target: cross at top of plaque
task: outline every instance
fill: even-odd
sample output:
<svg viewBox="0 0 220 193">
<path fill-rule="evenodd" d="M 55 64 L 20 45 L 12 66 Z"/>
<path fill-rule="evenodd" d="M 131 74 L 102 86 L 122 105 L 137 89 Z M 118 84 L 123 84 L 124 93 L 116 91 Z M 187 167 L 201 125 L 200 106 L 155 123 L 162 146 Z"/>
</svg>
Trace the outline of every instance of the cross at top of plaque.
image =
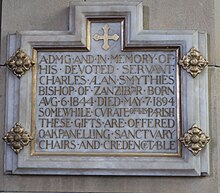
<svg viewBox="0 0 220 193">
<path fill-rule="evenodd" d="M 108 50 L 110 47 L 108 43 L 109 40 L 112 40 L 117 41 L 119 37 L 117 34 L 111 35 L 109 35 L 109 30 L 110 28 L 108 24 L 105 24 L 103 28 L 104 34 L 102 35 L 97 34 L 97 33 L 93 35 L 93 39 L 97 41 L 102 40 L 104 41 L 102 48 L 105 50 Z"/>
</svg>

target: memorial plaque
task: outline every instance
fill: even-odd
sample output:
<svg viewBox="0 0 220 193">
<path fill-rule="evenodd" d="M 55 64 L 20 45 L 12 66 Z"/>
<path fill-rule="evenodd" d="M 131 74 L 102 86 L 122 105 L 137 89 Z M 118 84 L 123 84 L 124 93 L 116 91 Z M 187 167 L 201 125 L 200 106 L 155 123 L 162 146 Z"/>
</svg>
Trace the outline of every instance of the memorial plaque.
<svg viewBox="0 0 220 193">
<path fill-rule="evenodd" d="M 90 50 L 87 52 L 73 51 L 66 51 L 61 49 L 57 51 L 41 49 L 36 50 L 37 62 L 34 79 L 33 92 L 36 93 L 36 97 L 33 101 L 37 108 L 33 111 L 35 134 L 35 138 L 33 150 L 33 154 L 55 154 L 59 153 L 91 155 L 150 155 L 173 156 L 181 154 L 178 139 L 180 131 L 180 118 L 179 83 L 180 75 L 177 63 L 178 59 L 178 49 L 172 48 L 133 48 L 128 51 L 121 44 L 123 33 L 121 26 L 121 22 L 108 23 L 100 22 L 92 22 L 90 34 L 91 39 Z M 111 39 L 111 35 L 117 37 L 116 39 Z M 97 35 L 101 39 L 96 39 Z M 106 39 L 102 40 L 101 36 Z"/>
<path fill-rule="evenodd" d="M 139 175 L 162 176 L 194 176 L 207 175 L 209 171 L 209 161 L 207 144 L 209 140 L 208 133 L 208 103 L 204 103 L 208 98 L 207 87 L 208 73 L 205 67 L 207 65 L 206 34 L 193 31 L 159 31 L 143 30 L 142 4 L 130 3 L 126 6 L 115 3 L 92 3 L 70 5 L 70 30 L 65 32 L 55 31 L 33 31 L 10 34 L 8 44 L 8 67 L 12 72 L 7 73 L 7 95 L 6 134 L 4 139 L 10 146 L 5 146 L 5 172 L 9 174 L 74 175 Z M 20 60 L 24 61 L 21 68 Z M 11 58 L 14 53 L 18 54 Z"/>
</svg>

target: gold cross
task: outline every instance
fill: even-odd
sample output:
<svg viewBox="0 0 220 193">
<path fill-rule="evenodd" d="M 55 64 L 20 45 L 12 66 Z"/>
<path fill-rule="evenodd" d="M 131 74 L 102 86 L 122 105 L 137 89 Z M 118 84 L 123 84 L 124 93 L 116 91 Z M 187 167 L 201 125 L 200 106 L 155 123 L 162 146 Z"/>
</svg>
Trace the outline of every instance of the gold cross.
<svg viewBox="0 0 220 193">
<path fill-rule="evenodd" d="M 93 39 L 97 41 L 101 40 L 105 40 L 104 41 L 102 48 L 105 50 L 108 50 L 110 47 L 108 43 L 109 40 L 112 40 L 117 41 L 119 37 L 117 34 L 111 35 L 107 34 L 109 33 L 109 29 L 110 29 L 108 24 L 105 24 L 104 27 L 101 28 L 103 29 L 104 33 L 103 35 L 95 34 L 93 35 Z"/>
</svg>

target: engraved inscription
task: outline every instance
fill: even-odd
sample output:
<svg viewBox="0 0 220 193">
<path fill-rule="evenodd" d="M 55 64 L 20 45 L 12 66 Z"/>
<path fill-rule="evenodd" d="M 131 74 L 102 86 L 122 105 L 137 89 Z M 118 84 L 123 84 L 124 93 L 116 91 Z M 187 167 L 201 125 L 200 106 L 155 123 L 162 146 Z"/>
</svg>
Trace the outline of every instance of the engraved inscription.
<svg viewBox="0 0 220 193">
<path fill-rule="evenodd" d="M 92 48 L 90 52 L 78 52 L 38 51 L 37 55 L 38 61 L 36 79 L 36 110 L 34 115 L 36 119 L 35 142 L 35 152 L 58 153 L 94 153 L 98 154 L 103 153 L 107 154 L 111 153 L 126 154 L 130 153 L 163 154 L 179 154 L 178 139 L 179 124 L 178 95 L 179 90 L 178 85 L 178 70 L 176 54 L 176 50 L 169 50 L 163 51 L 159 49 L 154 51 L 147 50 L 135 52 L 120 52 L 120 40 L 114 51 L 108 52 L 104 51 L 100 48 Z M 98 43 L 92 39 L 92 46 Z"/>
<path fill-rule="evenodd" d="M 39 60 L 39 65 L 37 83 L 37 127 L 38 149 L 46 151 L 55 150 L 64 150 L 80 152 L 82 150 L 93 150 L 105 152 L 117 151 L 130 152 L 134 150 L 142 152 L 175 152 L 177 147 L 177 123 L 176 103 L 177 99 L 176 92 L 177 88 L 175 82 L 176 78 L 174 53 L 148 52 L 134 54 L 114 55 L 80 55 L 72 53 L 40 52 L 38 56 Z"/>
</svg>

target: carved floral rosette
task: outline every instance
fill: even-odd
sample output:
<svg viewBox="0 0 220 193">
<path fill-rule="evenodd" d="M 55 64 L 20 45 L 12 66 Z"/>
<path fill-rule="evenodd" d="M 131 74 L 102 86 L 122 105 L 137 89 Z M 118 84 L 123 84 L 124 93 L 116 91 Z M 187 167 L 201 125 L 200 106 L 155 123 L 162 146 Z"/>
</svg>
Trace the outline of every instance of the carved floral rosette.
<svg viewBox="0 0 220 193">
<path fill-rule="evenodd" d="M 193 47 L 194 48 L 191 48 L 189 52 L 179 61 L 179 65 L 181 65 L 185 70 L 191 74 L 194 79 L 208 64 L 208 61 L 202 56 L 200 52 Z"/>
<path fill-rule="evenodd" d="M 210 140 L 210 138 L 204 134 L 200 128 L 195 124 L 184 134 L 184 136 L 179 139 L 184 145 L 187 149 L 192 152 L 194 156 L 198 154 L 206 145 Z"/>
<path fill-rule="evenodd" d="M 30 69 L 35 63 L 23 50 L 19 49 L 18 49 L 13 56 L 9 58 L 9 60 L 4 64 L 19 78 L 21 78 L 26 72 L 26 71 L 30 70 Z"/>
<path fill-rule="evenodd" d="M 16 123 L 12 128 L 3 138 L 4 141 L 11 147 L 13 151 L 17 154 L 26 146 L 30 143 L 32 139 L 30 135 L 28 133 L 21 125 L 20 123 Z"/>
</svg>

